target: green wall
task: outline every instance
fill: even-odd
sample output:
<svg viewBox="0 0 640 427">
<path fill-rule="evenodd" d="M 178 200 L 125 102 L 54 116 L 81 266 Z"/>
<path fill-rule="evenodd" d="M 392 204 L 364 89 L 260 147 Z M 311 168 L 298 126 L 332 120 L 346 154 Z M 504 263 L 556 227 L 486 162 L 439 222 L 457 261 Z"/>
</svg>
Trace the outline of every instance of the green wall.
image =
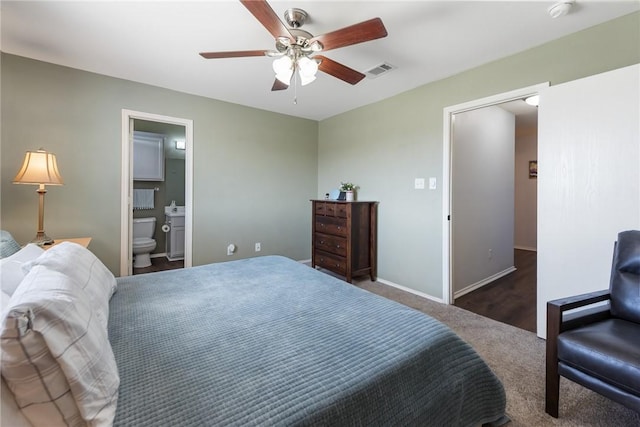
<svg viewBox="0 0 640 427">
<path fill-rule="evenodd" d="M 48 188 L 45 227 L 51 236 L 93 236 L 91 248 L 114 272 L 119 272 L 121 108 L 194 120 L 194 265 L 253 256 L 253 242 L 262 242 L 263 254 L 278 253 L 297 259 L 310 258 L 310 198 L 319 197 L 345 180 L 359 184 L 358 199 L 379 200 L 379 278 L 437 297 L 442 297 L 442 180 L 443 108 L 460 103 L 547 81 L 556 84 L 640 62 L 640 14 L 635 13 L 529 50 L 318 123 L 39 62 L 10 55 L 2 54 L 1 227 L 11 231 L 23 244 L 35 235 L 37 211 L 35 188 L 10 184 L 26 150 L 43 147 L 56 153 L 66 186 Z M 415 177 L 437 177 L 438 190 L 413 190 Z M 235 243 L 240 251 L 233 257 L 226 257 L 226 244 Z"/>
<path fill-rule="evenodd" d="M 359 200 L 379 200 L 378 276 L 386 280 L 438 298 L 442 298 L 442 197 L 441 186 L 443 175 L 443 108 L 549 81 L 552 85 L 615 69 L 640 62 L 640 13 L 634 13 L 546 44 L 355 110 L 321 121 L 319 131 L 318 197 L 346 179 L 360 185 Z M 438 190 L 413 190 L 414 178 L 437 177 Z"/>
<path fill-rule="evenodd" d="M 126 109 L 194 120 L 193 265 L 255 256 L 254 242 L 262 242 L 262 254 L 280 254 L 297 259 L 310 259 L 310 198 L 314 198 L 317 187 L 317 122 L 263 111 L 10 55 L 1 54 L 1 122 L 1 227 L 11 232 L 21 244 L 35 237 L 37 225 L 37 196 L 35 186 L 13 185 L 11 181 L 21 164 L 25 151 L 42 147 L 56 154 L 65 186 L 47 188 L 45 211 L 45 229 L 51 237 L 93 236 L 90 248 L 116 275 L 120 269 L 121 110 Z M 235 243 L 239 251 L 232 257 L 226 256 L 226 245 Z"/>
</svg>

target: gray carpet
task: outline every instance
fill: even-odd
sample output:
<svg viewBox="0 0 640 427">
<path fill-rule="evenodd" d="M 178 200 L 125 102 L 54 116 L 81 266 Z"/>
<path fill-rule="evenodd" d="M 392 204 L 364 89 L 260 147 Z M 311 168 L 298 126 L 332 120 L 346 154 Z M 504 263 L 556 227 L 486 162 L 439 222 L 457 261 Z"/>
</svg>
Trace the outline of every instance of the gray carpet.
<svg viewBox="0 0 640 427">
<path fill-rule="evenodd" d="M 566 379 L 561 378 L 560 401 L 560 417 L 556 420 L 544 412 L 545 341 L 537 337 L 534 333 L 513 327 L 475 314 L 457 307 L 438 303 L 377 282 L 361 281 L 353 283 L 369 291 L 386 297 L 426 313 L 446 324 L 476 349 L 504 384 L 507 396 L 507 414 L 512 420 L 508 427 L 533 426 L 640 426 L 640 414 L 630 410 Z"/>
</svg>

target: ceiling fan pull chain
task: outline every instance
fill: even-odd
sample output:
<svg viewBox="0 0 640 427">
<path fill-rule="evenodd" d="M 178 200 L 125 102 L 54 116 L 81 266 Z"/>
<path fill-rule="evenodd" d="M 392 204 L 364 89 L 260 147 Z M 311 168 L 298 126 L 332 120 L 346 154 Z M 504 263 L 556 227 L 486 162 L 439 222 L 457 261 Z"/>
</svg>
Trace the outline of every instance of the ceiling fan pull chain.
<svg viewBox="0 0 640 427">
<path fill-rule="evenodd" d="M 297 75 L 296 70 L 294 65 L 294 102 L 293 100 L 294 105 L 297 105 Z"/>
</svg>

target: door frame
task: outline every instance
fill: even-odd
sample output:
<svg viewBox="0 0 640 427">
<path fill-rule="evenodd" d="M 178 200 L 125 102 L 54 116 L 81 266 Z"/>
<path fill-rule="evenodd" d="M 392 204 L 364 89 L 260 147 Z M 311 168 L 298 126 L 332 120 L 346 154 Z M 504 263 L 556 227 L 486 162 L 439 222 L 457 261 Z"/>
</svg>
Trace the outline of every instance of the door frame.
<svg viewBox="0 0 640 427">
<path fill-rule="evenodd" d="M 193 120 L 125 109 L 122 109 L 121 166 L 121 233 L 120 276 L 127 276 L 132 274 L 132 221 L 133 215 L 132 211 L 133 173 L 133 141 L 131 137 L 133 130 L 131 124 L 133 120 L 141 120 L 161 122 L 185 127 L 185 250 L 184 267 L 192 267 L 192 235 L 193 213 Z"/>
<path fill-rule="evenodd" d="M 453 116 L 464 112 L 495 105 L 519 99 L 538 94 L 549 86 L 549 81 L 503 93 L 443 108 L 443 148 L 442 215 L 442 281 L 443 285 L 442 296 L 442 302 L 446 304 L 453 304 L 452 263 L 452 246 L 451 219 L 452 211 L 451 202 L 452 198 L 451 189 L 452 172 L 451 167 L 451 149 L 453 125 Z"/>
</svg>

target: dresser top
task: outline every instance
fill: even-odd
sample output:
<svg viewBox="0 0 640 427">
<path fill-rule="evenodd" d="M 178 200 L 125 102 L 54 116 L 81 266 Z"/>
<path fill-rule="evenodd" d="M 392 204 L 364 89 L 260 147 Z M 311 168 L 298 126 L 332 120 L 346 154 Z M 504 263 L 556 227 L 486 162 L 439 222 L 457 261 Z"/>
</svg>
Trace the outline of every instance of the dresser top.
<svg viewBox="0 0 640 427">
<path fill-rule="evenodd" d="M 340 203 L 346 204 L 351 203 L 380 203 L 377 201 L 366 201 L 362 200 L 348 201 L 340 200 L 320 199 L 312 199 L 310 201 L 315 202 L 319 202 Z"/>
</svg>

